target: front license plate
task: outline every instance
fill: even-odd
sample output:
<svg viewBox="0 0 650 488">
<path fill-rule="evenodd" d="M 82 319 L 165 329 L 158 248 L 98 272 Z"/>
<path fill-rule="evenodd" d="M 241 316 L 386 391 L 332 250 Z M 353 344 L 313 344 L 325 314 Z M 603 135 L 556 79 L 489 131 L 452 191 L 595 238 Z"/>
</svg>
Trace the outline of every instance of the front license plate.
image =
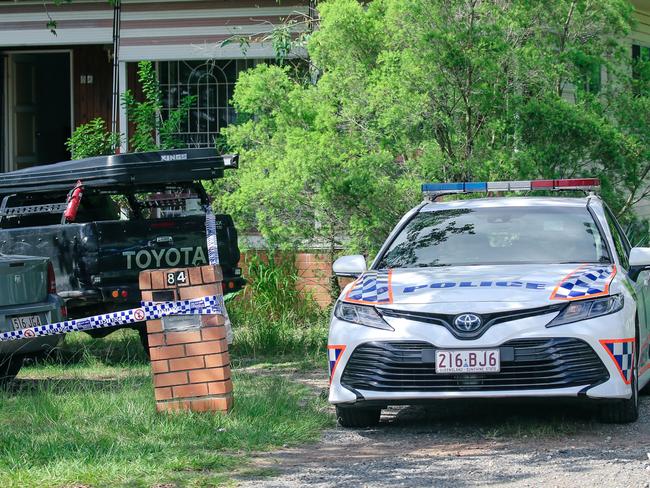
<svg viewBox="0 0 650 488">
<path fill-rule="evenodd" d="M 489 349 L 487 350 L 437 350 L 436 355 L 435 368 L 437 373 L 475 373 L 500 372 L 500 353 L 499 349 Z"/>
<path fill-rule="evenodd" d="M 23 329 L 30 328 L 42 325 L 41 319 L 39 315 L 30 315 L 26 316 L 22 316 L 16 317 L 11 318 L 11 323 L 14 330 L 18 330 Z"/>
</svg>

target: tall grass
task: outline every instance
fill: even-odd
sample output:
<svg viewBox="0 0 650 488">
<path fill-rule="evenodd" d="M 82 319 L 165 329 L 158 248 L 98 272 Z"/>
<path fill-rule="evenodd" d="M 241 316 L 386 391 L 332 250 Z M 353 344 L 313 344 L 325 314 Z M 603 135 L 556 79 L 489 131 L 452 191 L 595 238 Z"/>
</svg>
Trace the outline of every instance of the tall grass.
<svg viewBox="0 0 650 488">
<path fill-rule="evenodd" d="M 287 254 L 276 257 L 272 255 L 265 259 L 251 252 L 248 256 L 248 272 L 246 277 L 249 283 L 245 291 L 234 299 L 228 301 L 227 306 L 232 322 L 235 337 L 233 347 L 235 355 L 252 357 L 267 356 L 316 356 L 324 353 L 327 333 L 327 311 L 322 310 L 308 294 L 299 292 L 296 287 L 299 277 L 292 254 Z"/>
<path fill-rule="evenodd" d="M 9 488 L 92 486 L 97 487 L 132 487 L 173 486 L 194 487 L 232 485 L 231 474 L 254 473 L 255 468 L 247 463 L 248 452 L 315 440 L 322 429 L 333 423 L 326 404 L 308 387 L 279 375 L 260 374 L 256 371 L 232 369 L 235 397 L 234 409 L 228 414 L 202 414 L 196 413 L 156 414 L 150 368 L 134 330 L 120 330 L 103 339 L 93 339 L 82 333 L 69 334 L 59 354 L 36 364 L 26 366 L 10 389 L 0 390 L 0 485 Z"/>
</svg>

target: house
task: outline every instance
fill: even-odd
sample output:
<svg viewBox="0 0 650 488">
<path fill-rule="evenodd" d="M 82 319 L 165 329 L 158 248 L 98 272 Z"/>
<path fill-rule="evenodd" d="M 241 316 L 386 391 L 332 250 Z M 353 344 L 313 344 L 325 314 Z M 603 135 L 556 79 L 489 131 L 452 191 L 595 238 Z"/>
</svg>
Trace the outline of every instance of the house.
<svg viewBox="0 0 650 488">
<path fill-rule="evenodd" d="M 302 18 L 309 13 L 310 0 L 122 0 L 113 5 L 107 0 L 77 0 L 55 4 L 48 0 L 0 0 L 0 162 L 1 171 L 7 171 L 69 159 L 64 143 L 75 127 L 99 116 L 128 137 L 127 116 L 119 101 L 120 94 L 135 86 L 137 61 L 154 60 L 159 74 L 166 109 L 176 107 L 183 94 L 195 94 L 197 100 L 181 130 L 181 138 L 194 146 L 210 146 L 219 129 L 233 120 L 234 114 L 228 102 L 238 73 L 262 60 L 275 58 L 270 41 L 262 42 L 275 25 L 290 17 Z M 252 39 L 249 48 L 244 50 L 236 39 L 240 36 Z M 299 31 L 305 24 L 299 22 L 294 30 Z M 234 43 L 223 42 L 235 38 Z M 127 150 L 126 141 L 121 150 Z"/>
</svg>

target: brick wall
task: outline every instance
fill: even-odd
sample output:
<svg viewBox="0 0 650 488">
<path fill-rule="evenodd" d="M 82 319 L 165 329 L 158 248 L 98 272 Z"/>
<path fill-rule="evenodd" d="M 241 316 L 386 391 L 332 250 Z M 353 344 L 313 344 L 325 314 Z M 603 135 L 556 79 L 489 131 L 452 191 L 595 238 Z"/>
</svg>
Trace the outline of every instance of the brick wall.
<svg viewBox="0 0 650 488">
<path fill-rule="evenodd" d="M 332 262 L 327 254 L 310 253 L 305 252 L 292 255 L 298 276 L 298 280 L 296 284 L 297 290 L 311 296 L 321 307 L 326 308 L 331 304 L 331 290 Z M 248 278 L 247 265 L 247 256 L 255 255 L 265 261 L 268 261 L 267 251 L 256 250 L 243 253 L 240 261 L 240 265 L 243 270 L 244 277 Z M 282 254 L 276 254 L 276 259 L 284 259 Z"/>
<path fill-rule="evenodd" d="M 224 316 L 220 315 L 190 316 L 200 323 L 185 330 L 165 330 L 163 320 L 147 320 L 147 328 L 157 411 L 185 410 L 202 411 L 228 411 L 232 405 L 232 385 L 230 374 L 230 364 Z M 219 266 L 207 266 L 200 267 L 145 271 L 140 274 L 140 285 L 144 301 L 184 300 L 221 294 L 222 275 Z M 170 273 L 186 272 L 187 282 L 169 284 L 165 277 Z"/>
</svg>

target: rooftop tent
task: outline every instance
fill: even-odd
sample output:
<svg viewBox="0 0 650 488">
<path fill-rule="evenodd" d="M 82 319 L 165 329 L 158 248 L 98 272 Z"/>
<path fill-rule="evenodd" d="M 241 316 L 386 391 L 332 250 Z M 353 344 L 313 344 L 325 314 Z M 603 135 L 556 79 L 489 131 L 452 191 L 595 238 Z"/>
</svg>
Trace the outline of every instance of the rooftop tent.
<svg viewBox="0 0 650 488">
<path fill-rule="evenodd" d="M 189 182 L 213 179 L 223 177 L 223 170 L 227 168 L 236 168 L 238 163 L 238 155 L 218 155 L 213 147 L 200 149 L 185 149 L 103 156 L 33 167 L 21 170 L 0 174 L 0 196 L 21 193 L 56 193 L 62 191 L 70 191 L 80 180 L 85 188 L 130 187 Z"/>
</svg>

